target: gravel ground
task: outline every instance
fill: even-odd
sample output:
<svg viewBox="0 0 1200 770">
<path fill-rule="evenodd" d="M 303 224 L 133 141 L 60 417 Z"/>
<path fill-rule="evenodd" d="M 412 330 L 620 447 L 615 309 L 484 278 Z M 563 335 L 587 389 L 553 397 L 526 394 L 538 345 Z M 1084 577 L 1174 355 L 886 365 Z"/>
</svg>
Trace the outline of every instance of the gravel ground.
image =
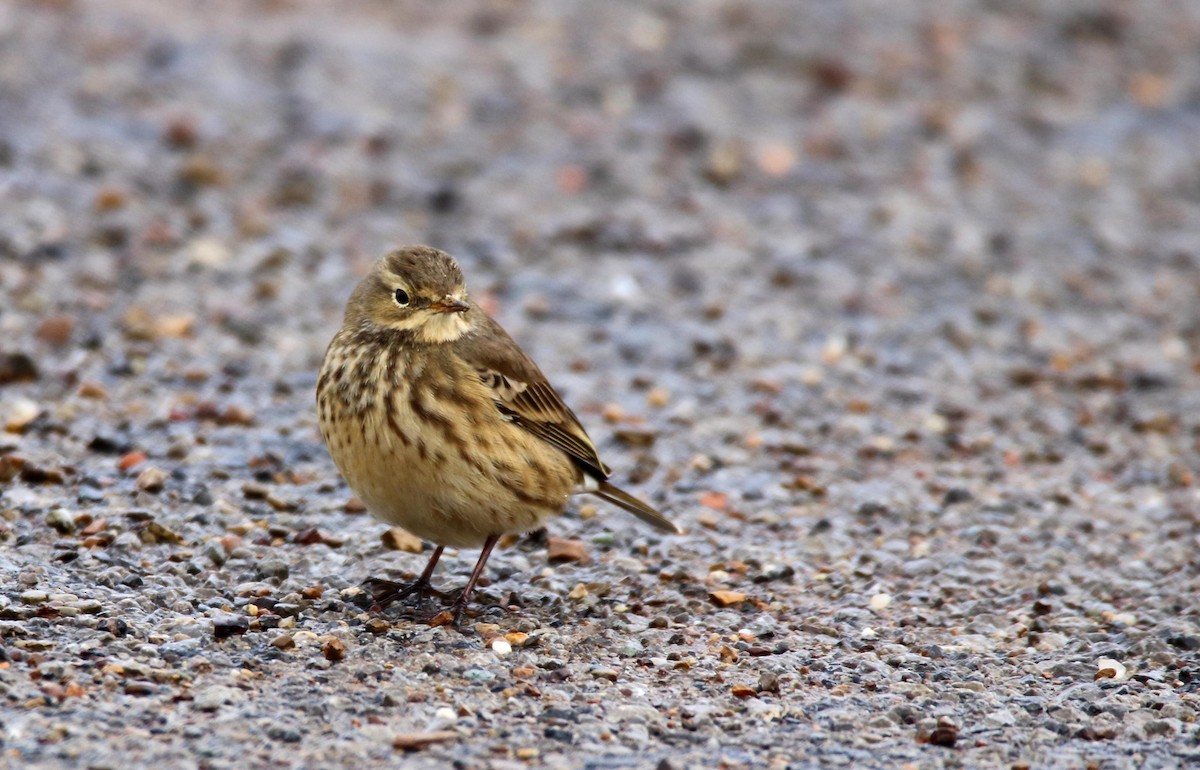
<svg viewBox="0 0 1200 770">
<path fill-rule="evenodd" d="M 23 768 L 445 766 L 507 768 L 867 767 L 1170 768 L 1200 763 L 1200 485 L 1200 56 L 1200 5 L 1186 0 L 748 2 L 743 0 L 566 3 L 212 2 L 33 0 L 0 4 L 0 568 L 0 765 Z M 385 248 L 418 241 L 458 255 L 474 292 L 538 360 L 587 423 L 621 482 L 665 507 L 689 533 L 663 538 L 613 509 L 581 500 L 561 521 L 496 553 L 467 635 L 423 623 L 436 606 L 367 613 L 362 579 L 415 573 L 426 557 L 357 509 L 319 441 L 312 400 L 315 372 L 353 282 Z M 464 583 L 476 553 L 443 558 L 441 585 Z"/>
</svg>

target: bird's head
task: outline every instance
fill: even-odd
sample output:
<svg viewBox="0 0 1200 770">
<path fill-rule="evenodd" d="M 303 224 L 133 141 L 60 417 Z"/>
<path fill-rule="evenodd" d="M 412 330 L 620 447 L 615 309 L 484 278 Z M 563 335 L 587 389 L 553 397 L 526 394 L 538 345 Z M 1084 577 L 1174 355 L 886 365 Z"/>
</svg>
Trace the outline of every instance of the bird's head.
<svg viewBox="0 0 1200 770">
<path fill-rule="evenodd" d="M 392 251 L 378 261 L 352 294 L 346 310 L 346 322 L 357 326 L 365 324 L 413 334 L 417 340 L 427 343 L 441 343 L 455 341 L 469 331 L 472 323 L 471 312 L 474 307 L 467 294 L 463 275 L 457 263 L 449 254 L 427 246 L 409 246 Z"/>
</svg>

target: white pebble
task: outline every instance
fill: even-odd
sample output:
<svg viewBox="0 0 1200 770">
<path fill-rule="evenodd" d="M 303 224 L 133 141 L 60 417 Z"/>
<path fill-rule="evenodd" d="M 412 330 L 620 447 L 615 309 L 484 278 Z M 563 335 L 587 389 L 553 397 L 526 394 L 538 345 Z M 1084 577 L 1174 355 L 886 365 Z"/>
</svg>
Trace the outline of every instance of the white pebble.
<svg viewBox="0 0 1200 770">
<path fill-rule="evenodd" d="M 512 646 L 509 642 L 502 638 L 497 638 L 491 642 L 491 648 L 494 653 L 500 656 L 507 655 L 512 652 Z"/>
<path fill-rule="evenodd" d="M 1100 679 L 1104 678 L 1116 681 L 1124 680 L 1128 675 L 1127 668 L 1117 660 L 1109 658 L 1102 658 L 1097 661 L 1098 669 L 1095 678 Z"/>
</svg>

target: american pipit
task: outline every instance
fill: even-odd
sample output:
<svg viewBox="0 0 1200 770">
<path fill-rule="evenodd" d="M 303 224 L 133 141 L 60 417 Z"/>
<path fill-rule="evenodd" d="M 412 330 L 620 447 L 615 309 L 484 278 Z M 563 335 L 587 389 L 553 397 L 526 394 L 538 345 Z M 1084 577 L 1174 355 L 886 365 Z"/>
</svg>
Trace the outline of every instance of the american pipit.
<svg viewBox="0 0 1200 770">
<path fill-rule="evenodd" d="M 469 298 L 459 266 L 451 256 L 433 248 L 418 246 L 393 251 L 378 261 L 353 292 L 345 309 L 344 324 L 329 346 L 318 381 L 317 398 L 320 428 L 332 457 L 348 484 L 376 517 L 437 545 L 421 576 L 409 585 L 369 580 L 379 607 L 416 592 L 433 593 L 429 580 L 445 546 L 483 548 L 469 580 L 452 607 L 456 625 L 493 548 L 502 535 L 532 531 L 564 509 L 570 494 L 587 491 L 621 507 L 658 529 L 677 534 L 678 528 L 653 508 L 606 481 L 610 474 L 585 430 L 535 364 L 510 336 Z"/>
</svg>

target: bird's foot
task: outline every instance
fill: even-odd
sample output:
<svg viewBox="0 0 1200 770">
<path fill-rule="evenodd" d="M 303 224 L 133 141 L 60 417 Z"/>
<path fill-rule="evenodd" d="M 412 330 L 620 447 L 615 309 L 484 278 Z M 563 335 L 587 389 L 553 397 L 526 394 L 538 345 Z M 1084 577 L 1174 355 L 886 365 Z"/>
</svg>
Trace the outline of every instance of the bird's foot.
<svg viewBox="0 0 1200 770">
<path fill-rule="evenodd" d="M 371 612 L 380 612 L 399 600 L 415 595 L 420 599 L 434 597 L 444 600 L 450 599 L 448 595 L 434 588 L 427 579 L 419 578 L 409 583 L 403 583 L 376 578 L 369 578 L 361 584 L 371 595 L 373 601 Z"/>
</svg>

